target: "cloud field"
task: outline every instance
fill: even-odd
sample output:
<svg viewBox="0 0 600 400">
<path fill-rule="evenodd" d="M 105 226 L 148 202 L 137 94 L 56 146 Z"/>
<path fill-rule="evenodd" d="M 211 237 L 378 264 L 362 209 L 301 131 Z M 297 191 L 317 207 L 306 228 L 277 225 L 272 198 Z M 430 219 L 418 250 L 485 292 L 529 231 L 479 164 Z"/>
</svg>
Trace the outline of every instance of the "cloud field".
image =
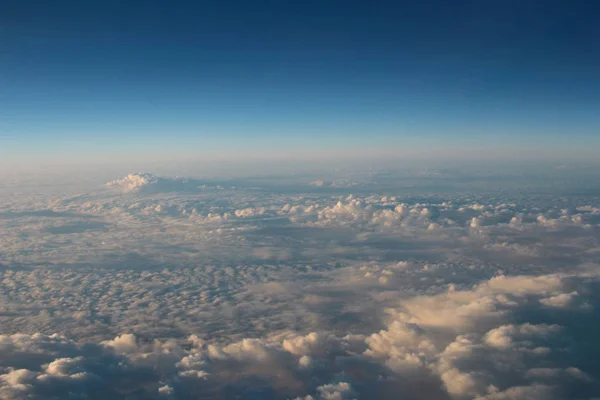
<svg viewBox="0 0 600 400">
<path fill-rule="evenodd" d="M 35 190 L 7 180 L 0 193 L 0 399 L 328 399 L 405 399 L 460 400 L 473 399 L 592 400 L 600 397 L 600 198 L 593 171 L 557 171 L 556 177 L 442 170 L 352 173 L 220 179 L 159 176 L 147 173 L 133 173 L 81 192 L 76 185 Z"/>
</svg>

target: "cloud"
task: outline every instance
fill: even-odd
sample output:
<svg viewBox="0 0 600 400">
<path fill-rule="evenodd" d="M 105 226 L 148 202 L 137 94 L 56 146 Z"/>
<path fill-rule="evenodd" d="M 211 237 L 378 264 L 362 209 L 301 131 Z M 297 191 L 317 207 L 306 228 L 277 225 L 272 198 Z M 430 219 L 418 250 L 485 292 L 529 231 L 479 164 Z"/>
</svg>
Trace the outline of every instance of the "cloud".
<svg viewBox="0 0 600 400">
<path fill-rule="evenodd" d="M 0 377 L 0 395 L 6 400 L 29 398 L 46 399 L 72 397 L 99 399 L 109 397 L 121 398 L 128 395 L 135 396 L 152 396 L 158 376 L 149 367 L 134 364 L 128 359 L 115 354 L 100 344 L 87 344 L 82 346 L 66 338 L 54 335 L 48 336 L 40 334 L 28 335 L 0 335 L 1 360 L 4 370 Z"/>
<path fill-rule="evenodd" d="M 207 398 L 322 399 L 554 399 L 589 399 L 599 395 L 596 339 L 598 335 L 599 223 L 594 199 L 586 196 L 541 196 L 527 193 L 439 190 L 450 178 L 448 174 L 404 177 L 402 181 L 383 172 L 319 178 L 324 185 L 310 188 L 304 176 L 288 182 L 271 178 L 236 179 L 235 187 L 197 180 L 134 174 L 110 183 L 109 188 L 86 193 L 7 196 L 0 200 L 0 399 L 98 398 L 195 399 L 200 393 Z"/>
<path fill-rule="evenodd" d="M 323 400 L 338 400 L 355 399 L 355 393 L 352 389 L 350 384 L 345 382 L 341 382 L 334 384 L 329 384 L 321 386 L 317 388 L 317 398 L 310 395 L 300 398 L 296 398 L 299 400 L 312 400 L 316 399 Z"/>
<path fill-rule="evenodd" d="M 159 184 L 159 178 L 154 175 L 149 173 L 133 173 L 128 175 L 123 178 L 111 181 L 106 184 L 106 186 L 119 188 L 125 191 L 137 191 L 141 190 L 146 187 Z"/>
<path fill-rule="evenodd" d="M 562 308 L 567 308 L 572 307 L 577 305 L 578 300 L 579 296 L 577 292 L 573 292 L 569 293 L 563 293 L 553 296 L 546 298 L 541 299 L 540 303 L 549 307 Z"/>
<path fill-rule="evenodd" d="M 150 173 L 131 173 L 122 178 L 110 181 L 106 183 L 106 187 L 128 193 L 130 192 L 134 193 L 151 194 L 177 192 L 183 193 L 198 192 L 205 188 L 224 189 L 220 184 L 191 178 L 169 177 L 163 177 Z"/>
<path fill-rule="evenodd" d="M 493 388 L 489 391 L 490 393 L 486 395 L 476 397 L 476 400 L 550 400 L 560 398 L 556 392 L 556 388 L 546 385 L 535 384 L 528 386 L 524 386 L 512 387 L 504 391 L 499 391 Z"/>
<path fill-rule="evenodd" d="M 260 216 L 265 214 L 265 210 L 264 206 L 259 208 L 247 208 L 239 210 L 237 210 L 233 213 L 238 217 L 245 218 L 251 217 Z"/>
</svg>

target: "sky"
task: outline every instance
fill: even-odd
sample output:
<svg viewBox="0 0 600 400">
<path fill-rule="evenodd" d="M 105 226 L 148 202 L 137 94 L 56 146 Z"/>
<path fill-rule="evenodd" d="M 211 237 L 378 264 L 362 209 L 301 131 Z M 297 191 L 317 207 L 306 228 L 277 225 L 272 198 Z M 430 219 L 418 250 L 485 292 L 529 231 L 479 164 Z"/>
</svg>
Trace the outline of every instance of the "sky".
<svg viewBox="0 0 600 400">
<path fill-rule="evenodd" d="M 501 159 L 547 157 L 563 161 L 593 160 L 600 141 L 600 51 L 599 3 L 592 1 L 315 1 L 278 1 L 126 2 L 111 1 L 33 1 L 3 2 L 0 11 L 0 157 L 8 163 L 100 159 L 207 157 L 220 158 L 262 158 L 317 154 L 322 157 L 345 155 L 448 155 L 467 159 L 477 154 Z"/>
</svg>

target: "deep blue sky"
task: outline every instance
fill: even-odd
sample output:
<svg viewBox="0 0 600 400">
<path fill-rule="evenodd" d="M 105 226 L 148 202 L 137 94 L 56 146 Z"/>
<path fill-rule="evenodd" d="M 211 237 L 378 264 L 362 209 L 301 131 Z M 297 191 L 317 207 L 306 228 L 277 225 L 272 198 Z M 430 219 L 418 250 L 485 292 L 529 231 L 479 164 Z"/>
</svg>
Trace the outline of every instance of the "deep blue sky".
<svg viewBox="0 0 600 400">
<path fill-rule="evenodd" d="M 110 1 L 5 1 L 0 4 L 0 156 L 7 158 L 61 157 L 112 154 L 203 154 L 207 152 L 261 154 L 315 149 L 333 153 L 363 148 L 388 151 L 427 147 L 461 149 L 470 147 L 544 148 L 576 155 L 600 144 L 600 1 L 529 1 L 525 0 L 417 1 Z"/>
</svg>

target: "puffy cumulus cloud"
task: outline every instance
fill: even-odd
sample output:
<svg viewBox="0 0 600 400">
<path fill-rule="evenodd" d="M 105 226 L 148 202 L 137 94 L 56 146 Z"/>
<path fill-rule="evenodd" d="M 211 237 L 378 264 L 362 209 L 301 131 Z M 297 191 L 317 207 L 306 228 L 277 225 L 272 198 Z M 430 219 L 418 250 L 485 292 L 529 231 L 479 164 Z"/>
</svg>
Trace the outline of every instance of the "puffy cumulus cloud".
<svg viewBox="0 0 600 400">
<path fill-rule="evenodd" d="M 259 208 L 247 208 L 235 211 L 235 215 L 242 218 L 247 217 L 251 217 L 260 216 L 265 214 L 265 210 L 264 206 Z"/>
<path fill-rule="evenodd" d="M 430 218 L 435 216 L 430 209 L 419 204 L 410 207 L 403 203 L 396 203 L 386 196 L 380 199 L 370 198 L 360 198 L 350 195 L 332 205 L 315 204 L 308 206 L 294 206 L 287 204 L 281 212 L 290 214 L 290 221 L 317 226 L 341 226 L 350 228 L 381 227 L 387 228 L 416 225 L 426 228 L 435 229 L 439 224 L 431 222 Z"/>
<path fill-rule="evenodd" d="M 534 230 L 540 226 L 553 230 L 574 227 L 592 228 L 594 225 L 588 223 L 593 220 L 583 211 L 576 211 L 576 214 L 560 215 L 554 218 L 539 214 L 539 209 L 528 209 L 513 203 L 507 203 L 483 205 L 476 203 L 446 201 L 442 202 L 408 202 L 397 196 L 362 196 L 350 195 L 338 197 L 333 203 L 315 204 L 309 207 L 301 204 L 287 204 L 278 212 L 284 215 L 288 214 L 292 222 L 317 226 L 341 227 L 360 229 L 377 227 L 395 230 L 404 229 L 423 229 L 433 231 L 439 228 L 451 228 L 455 233 L 459 228 L 468 233 L 466 229 L 486 235 L 493 234 L 501 229 L 508 232 L 512 229 L 525 230 Z M 547 215 L 553 215 L 554 211 L 549 211 Z"/>
<path fill-rule="evenodd" d="M 143 341 L 128 333 L 100 343 L 78 343 L 57 335 L 5 335 L 0 337 L 3 345 L 0 361 L 4 367 L 0 371 L 0 392 L 3 399 L 19 399 L 29 397 L 45 399 L 62 398 L 67 395 L 95 399 L 111 397 L 116 399 L 137 398 L 152 399 L 167 395 L 179 399 L 196 399 L 199 392 L 212 398 L 229 398 L 234 387 L 263 398 L 293 398 L 306 391 L 313 393 L 305 398 L 330 399 L 356 399 L 360 394 L 347 382 L 329 383 L 354 364 L 349 361 L 348 341 L 361 341 L 360 337 L 337 338 L 331 335 L 312 333 L 301 335 L 290 332 L 260 339 L 247 338 L 234 342 L 221 344 L 194 336 L 181 340 Z M 359 366 L 375 380 L 373 367 L 362 361 L 347 371 Z"/>
<path fill-rule="evenodd" d="M 475 292 L 482 294 L 508 294 L 516 296 L 537 295 L 552 293 L 560 290 L 562 286 L 562 280 L 560 276 L 556 275 L 524 276 L 510 276 L 500 275 L 489 280 L 477 286 Z"/>
<path fill-rule="evenodd" d="M 72 397 L 97 399 L 106 398 L 158 398 L 165 395 L 180 396 L 184 398 L 196 398 L 187 394 L 199 384 L 212 386 L 211 390 L 219 391 L 220 381 L 227 378 L 227 369 L 231 368 L 251 376 L 276 376 L 281 372 L 269 366 L 279 354 L 275 346 L 256 339 L 247 339 L 224 346 L 212 345 L 202 347 L 203 341 L 194 336 L 189 338 L 190 347 L 186 350 L 181 346 L 185 343 L 175 343 L 171 341 L 147 343 L 138 345 L 135 336 L 128 334 L 100 343 L 78 344 L 63 337 L 37 334 L 31 336 L 21 335 L 0 335 L 3 350 L 0 359 L 1 365 L 10 365 L 0 373 L 0 393 L 3 399 L 37 398 L 48 399 Z M 227 394 L 221 393 L 215 398 L 225 398 Z M 279 356 L 286 354 L 282 349 Z"/>
<path fill-rule="evenodd" d="M 447 292 L 434 295 L 423 295 L 402 300 L 399 306 L 388 310 L 387 328 L 364 339 L 368 347 L 362 355 L 381 361 L 399 376 L 431 374 L 438 377 L 447 393 L 457 399 L 479 398 L 483 399 L 526 398 L 568 398 L 585 386 L 588 394 L 598 390 L 588 373 L 569 363 L 577 361 L 565 356 L 568 327 L 554 323 L 529 323 L 515 324 L 510 322 L 524 315 L 534 315 L 543 309 L 545 299 L 571 297 L 572 292 L 564 291 L 573 285 L 573 276 L 542 275 L 538 276 L 498 276 L 482 282 L 467 290 L 456 290 L 453 285 Z M 590 290 L 587 282 L 579 277 L 577 283 L 582 290 Z M 585 319 L 587 314 L 581 314 L 580 318 Z"/>
<path fill-rule="evenodd" d="M 589 307 L 588 303 L 582 300 L 578 293 L 576 291 L 569 293 L 561 293 L 556 295 L 541 299 L 539 302 L 546 306 L 556 308 L 584 308 Z"/>
<path fill-rule="evenodd" d="M 315 398 L 311 394 L 304 397 L 298 397 L 294 400 L 343 400 L 356 399 L 357 397 L 350 384 L 346 382 L 338 382 L 340 383 L 330 384 L 324 385 L 317 388 L 317 394 Z"/>
<path fill-rule="evenodd" d="M 536 337 L 540 336 L 544 337 L 560 331 L 561 327 L 557 325 L 540 325 L 524 324 L 519 326 L 511 325 L 504 325 L 493 329 L 486 333 L 484 337 L 485 344 L 491 347 L 499 349 L 507 349 L 518 345 L 519 342 L 530 343 L 525 339 L 532 337 Z M 533 350 L 538 350 L 543 352 L 547 349 L 541 348 L 537 348 Z"/>
<path fill-rule="evenodd" d="M 431 367 L 439 373 L 443 382 L 449 393 L 458 398 L 468 397 L 483 396 L 491 390 L 496 393 L 498 386 L 504 386 L 508 381 L 512 384 L 520 382 L 527 368 L 528 363 L 535 365 L 549 355 L 551 349 L 543 346 L 551 339 L 551 335 L 560 331 L 559 326 L 537 325 L 526 324 L 520 326 L 506 325 L 493 329 L 486 333 L 482 337 L 474 333 L 458 336 L 453 342 L 448 345 L 440 355 L 437 364 Z"/>
<path fill-rule="evenodd" d="M 121 189 L 125 191 L 137 191 L 142 189 L 150 185 L 154 185 L 158 184 L 160 178 L 150 173 L 133 173 L 129 174 L 123 178 L 111 181 L 106 184 L 109 187 L 113 187 Z"/>
<path fill-rule="evenodd" d="M 482 222 L 481 218 L 475 217 L 473 217 L 470 222 L 469 226 L 472 228 L 477 228 L 481 226 Z"/>
<path fill-rule="evenodd" d="M 478 284 L 470 290 L 457 290 L 452 285 L 447 292 L 431 296 L 418 296 L 403 302 L 401 308 L 394 313 L 407 322 L 426 327 L 433 327 L 457 330 L 465 329 L 476 324 L 492 324 L 500 320 L 523 300 L 531 296 L 537 297 L 554 294 L 560 295 L 562 287 L 562 282 L 560 277 L 553 275 L 546 275 L 533 277 L 525 276 L 511 276 L 500 275 Z"/>
<path fill-rule="evenodd" d="M 312 332 L 305 336 L 297 336 L 283 340 L 283 349 L 293 354 L 300 355 L 309 355 L 317 349 L 317 351 L 321 350 L 326 344 L 326 340 L 323 336 L 315 332 Z"/>
<path fill-rule="evenodd" d="M 108 347 L 112 348 L 118 353 L 132 353 L 138 350 L 137 342 L 135 335 L 131 334 L 124 334 L 119 336 L 112 340 L 102 342 L 102 344 Z"/>
<path fill-rule="evenodd" d="M 347 204 L 340 201 L 333 206 L 325 208 L 319 211 L 319 219 L 323 221 L 335 221 L 341 223 L 341 224 L 353 222 L 368 222 L 374 211 L 371 205 L 366 205 L 358 199 L 351 199 Z"/>
<path fill-rule="evenodd" d="M 408 370 L 413 370 L 425 366 L 428 361 L 437 354 L 435 346 L 418 326 L 395 320 L 386 329 L 372 335 L 364 340 L 369 347 L 364 353 L 366 356 L 384 359 L 387 365 L 393 370 L 402 372 Z"/>
<path fill-rule="evenodd" d="M 7 400 L 28 398 L 45 399 L 68 398 L 85 398 L 98 399 L 111 397 L 116 398 L 123 398 L 127 396 L 142 398 L 153 398 L 157 393 L 158 376 L 151 367 L 136 364 L 127 358 L 116 354 L 101 344 L 88 343 L 80 345 L 66 338 L 55 335 L 49 336 L 41 334 L 27 335 L 0 335 L 1 348 L 0 363 L 5 369 L 0 375 L 0 397 Z"/>
</svg>

